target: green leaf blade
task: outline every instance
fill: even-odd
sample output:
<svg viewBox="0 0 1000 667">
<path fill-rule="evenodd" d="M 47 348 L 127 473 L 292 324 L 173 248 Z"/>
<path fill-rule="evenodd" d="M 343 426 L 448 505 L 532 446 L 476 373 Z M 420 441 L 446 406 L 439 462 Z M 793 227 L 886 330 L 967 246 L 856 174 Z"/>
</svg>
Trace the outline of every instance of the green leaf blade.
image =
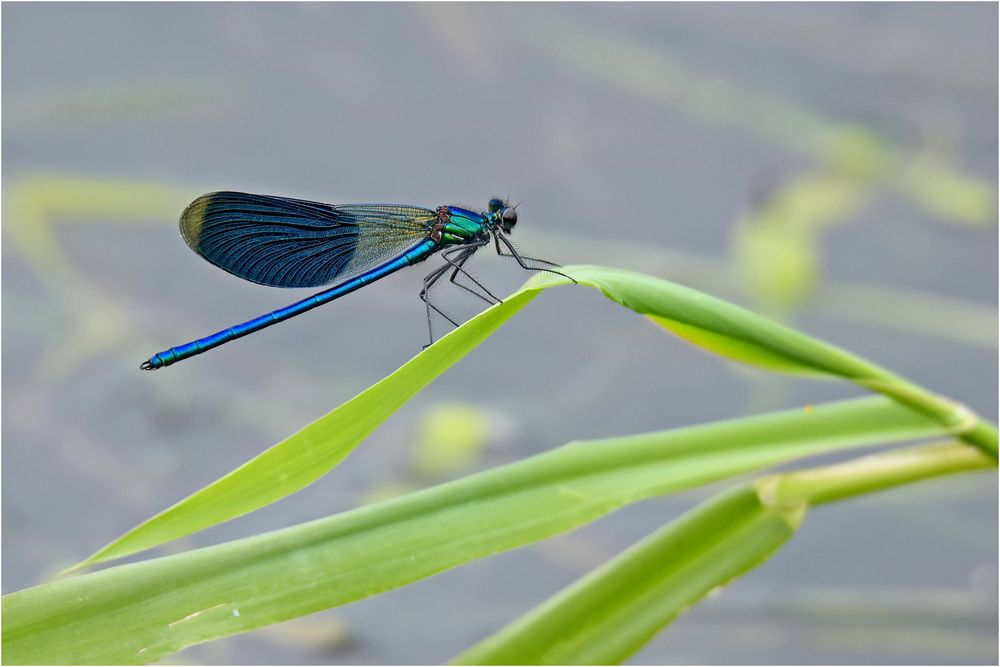
<svg viewBox="0 0 1000 667">
<path fill-rule="evenodd" d="M 608 298 L 638 313 L 649 317 L 686 340 L 722 356 L 770 370 L 853 379 L 864 378 L 896 380 L 894 375 L 858 357 L 741 307 L 684 286 L 651 276 L 622 269 L 594 266 L 573 266 L 562 269 L 581 284 L 597 288 Z M 553 285 L 559 278 L 542 276 L 529 281 L 528 285 Z"/>
<path fill-rule="evenodd" d="M 996 428 L 979 418 L 962 405 L 932 393 L 858 356 L 738 306 L 689 288 L 654 277 L 626 270 L 597 266 L 573 266 L 560 269 L 580 284 L 597 288 L 608 298 L 647 317 L 688 342 L 720 356 L 771 371 L 807 376 L 837 378 L 850 381 L 868 390 L 884 394 L 902 403 L 962 430 L 962 439 L 978 447 L 996 459 L 998 455 L 998 436 Z M 543 273 L 529 281 L 526 287 L 545 287 L 568 283 L 567 279 Z"/>
<path fill-rule="evenodd" d="M 675 618 L 709 594 L 766 561 L 795 533 L 811 506 L 874 492 L 936 476 L 996 468 L 996 462 L 984 452 L 964 444 L 944 443 L 892 450 L 833 465 L 770 475 L 714 497 L 633 546 L 455 658 L 457 664 L 619 664 L 639 650 Z"/>
<path fill-rule="evenodd" d="M 936 436 L 948 432 L 939 423 L 881 396 L 636 436 L 573 443 L 529 459 L 386 502 L 255 537 L 48 583 L 3 597 L 3 641 L 5 663 L 146 663 L 191 644 L 245 631 L 350 602 L 410 583 L 463 563 L 517 547 L 578 527 L 626 504 L 809 455 L 896 440 Z"/>
<path fill-rule="evenodd" d="M 804 516 L 805 503 L 774 508 L 764 505 L 752 487 L 744 486 L 708 501 L 643 540 L 516 621 L 457 657 L 456 664 L 519 665 L 542 664 L 558 665 L 573 664 L 599 665 L 618 664 L 634 653 L 693 602 L 768 558 L 792 536 Z"/>
<path fill-rule="evenodd" d="M 298 491 L 320 478 L 341 462 L 362 441 L 405 402 L 475 347 L 538 294 L 535 289 L 517 293 L 498 306 L 488 309 L 446 336 L 393 373 L 336 409 L 214 482 L 138 526 L 73 567 L 70 571 L 145 550 L 251 512 Z"/>
<path fill-rule="evenodd" d="M 220 479 L 136 527 L 74 567 L 70 571 L 151 548 L 256 510 L 298 491 L 331 471 L 368 435 L 405 402 L 481 342 L 545 288 L 568 284 L 568 277 L 541 272 L 502 304 L 487 309 L 362 393 Z M 610 299 L 652 319 L 687 340 L 719 355 L 774 371 L 847 379 L 934 417 L 951 429 L 964 429 L 961 436 L 997 457 L 997 431 L 960 405 L 930 393 L 858 357 L 740 307 L 674 283 L 630 271 L 596 266 L 573 266 L 560 269 L 580 284 L 598 288 Z"/>
</svg>

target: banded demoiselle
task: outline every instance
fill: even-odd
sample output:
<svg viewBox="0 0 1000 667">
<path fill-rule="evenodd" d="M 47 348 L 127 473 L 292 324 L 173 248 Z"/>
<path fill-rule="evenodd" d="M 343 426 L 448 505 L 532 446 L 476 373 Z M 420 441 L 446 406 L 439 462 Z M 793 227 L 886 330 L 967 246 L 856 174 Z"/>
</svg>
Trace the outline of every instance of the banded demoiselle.
<svg viewBox="0 0 1000 667">
<path fill-rule="evenodd" d="M 458 327 L 457 323 L 431 303 L 428 291 L 439 279 L 450 272 L 450 281 L 491 304 L 501 302 L 462 267 L 475 252 L 492 242 L 498 255 L 512 257 L 527 270 L 553 271 L 554 263 L 522 256 L 508 238 L 517 222 L 516 208 L 497 198 L 490 200 L 487 211 L 479 213 L 456 206 L 441 206 L 433 210 L 409 205 L 371 204 L 334 205 L 288 198 L 225 191 L 206 194 L 193 201 L 180 216 L 181 235 L 190 248 L 212 264 L 239 277 L 263 285 L 292 288 L 337 284 L 304 300 L 195 341 L 159 352 L 139 366 L 144 370 L 159 369 L 300 314 L 341 297 L 440 252 L 445 263 L 425 276 L 420 296 L 426 305 L 429 335 L 432 344 L 431 309 Z M 470 279 L 475 288 L 456 282 L 460 275 Z"/>
</svg>

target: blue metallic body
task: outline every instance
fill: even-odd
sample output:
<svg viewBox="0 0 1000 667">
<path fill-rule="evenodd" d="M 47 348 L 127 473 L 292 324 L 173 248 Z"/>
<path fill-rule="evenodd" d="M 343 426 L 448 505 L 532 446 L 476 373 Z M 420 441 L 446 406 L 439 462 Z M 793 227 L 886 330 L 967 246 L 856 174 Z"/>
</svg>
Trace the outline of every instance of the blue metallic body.
<svg viewBox="0 0 1000 667">
<path fill-rule="evenodd" d="M 406 267 L 422 262 L 441 249 L 442 245 L 435 241 L 428 239 L 400 256 L 345 282 L 290 305 L 267 314 L 189 343 L 184 344 L 153 355 L 148 362 L 152 368 L 161 368 L 201 353 L 328 303 Z"/>
<path fill-rule="evenodd" d="M 181 216 L 181 235 L 190 247 L 206 260 L 239 277 L 269 286 L 298 287 L 318 285 L 341 279 L 339 284 L 288 306 L 189 343 L 158 352 L 140 366 L 146 370 L 162 368 L 290 318 L 337 299 L 408 266 L 417 264 L 449 246 L 483 245 L 499 223 L 503 210 L 480 213 L 452 205 L 433 210 L 402 205 L 365 204 L 337 206 L 301 200 L 231 192 L 216 192 L 197 198 Z"/>
</svg>

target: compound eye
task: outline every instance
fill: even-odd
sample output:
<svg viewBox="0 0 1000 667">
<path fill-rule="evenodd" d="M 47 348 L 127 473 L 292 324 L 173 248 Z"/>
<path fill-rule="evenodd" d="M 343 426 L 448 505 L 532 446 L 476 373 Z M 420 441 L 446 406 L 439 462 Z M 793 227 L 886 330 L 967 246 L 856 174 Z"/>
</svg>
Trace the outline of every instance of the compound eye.
<svg viewBox="0 0 1000 667">
<path fill-rule="evenodd" d="M 514 226 L 517 222 L 517 215 L 516 211 L 512 208 L 508 208 L 504 210 L 502 219 L 504 227 L 508 230 Z"/>
<path fill-rule="evenodd" d="M 489 213 L 495 213 L 504 207 L 504 202 L 498 198 L 494 198 L 489 201 L 488 207 Z"/>
</svg>

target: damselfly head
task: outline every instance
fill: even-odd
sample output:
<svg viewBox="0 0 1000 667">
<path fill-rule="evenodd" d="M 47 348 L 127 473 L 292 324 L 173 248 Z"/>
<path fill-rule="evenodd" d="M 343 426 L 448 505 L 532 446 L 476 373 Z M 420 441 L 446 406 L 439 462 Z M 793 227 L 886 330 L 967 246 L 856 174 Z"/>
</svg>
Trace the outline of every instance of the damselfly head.
<svg viewBox="0 0 1000 667">
<path fill-rule="evenodd" d="M 498 198 L 494 198 L 489 201 L 488 207 L 491 223 L 494 227 L 498 226 L 505 234 L 510 234 L 517 222 L 517 217 L 516 206 L 510 207 L 506 201 Z"/>
</svg>

